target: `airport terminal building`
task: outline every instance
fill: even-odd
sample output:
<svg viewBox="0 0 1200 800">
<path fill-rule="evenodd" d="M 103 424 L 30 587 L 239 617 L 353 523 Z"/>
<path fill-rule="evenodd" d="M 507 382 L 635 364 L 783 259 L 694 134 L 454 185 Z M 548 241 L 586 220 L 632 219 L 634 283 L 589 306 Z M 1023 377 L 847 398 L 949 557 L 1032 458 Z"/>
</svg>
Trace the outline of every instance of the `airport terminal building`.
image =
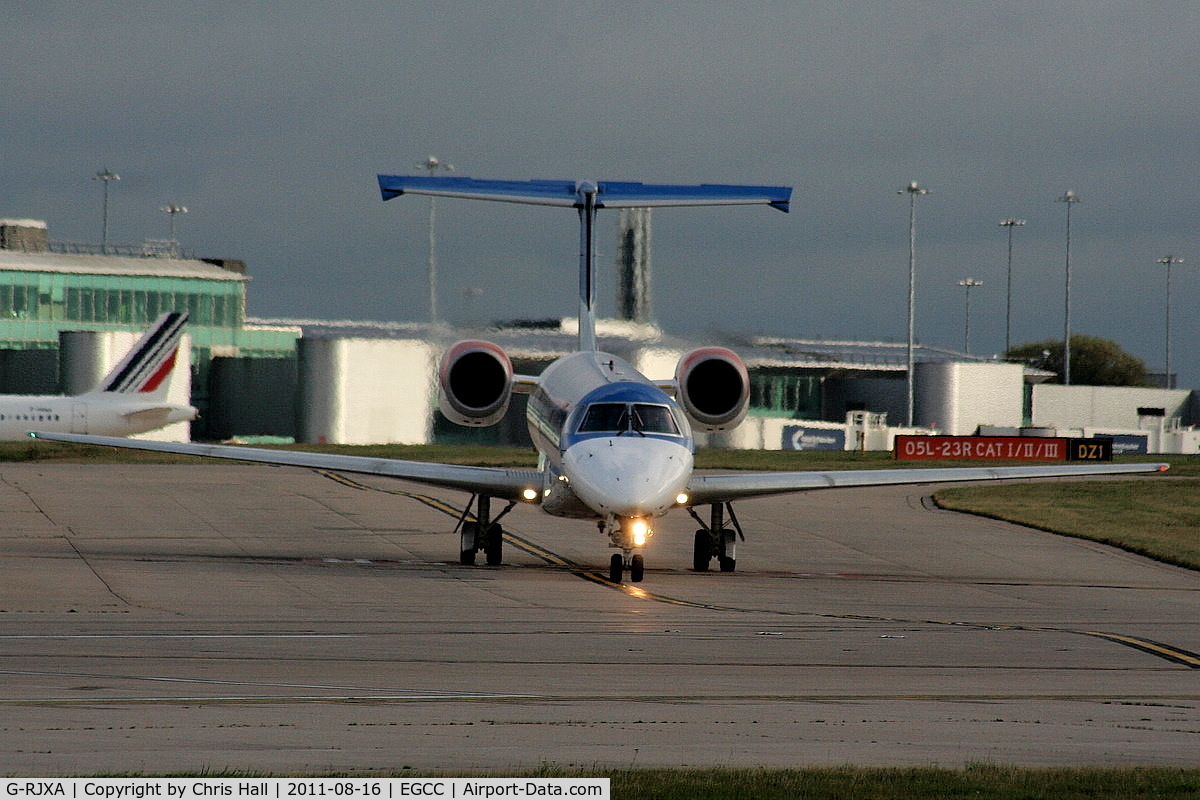
<svg viewBox="0 0 1200 800">
<path fill-rule="evenodd" d="M 464 429 L 447 422 L 437 409 L 436 366 L 443 350 L 459 338 L 484 338 L 503 346 L 518 373 L 536 374 L 576 345 L 577 320 L 552 318 L 464 331 L 433 324 L 246 319 L 246 265 L 233 260 L 187 258 L 173 241 L 132 247 L 67 245 L 50 242 L 44 221 L 7 219 L 0 228 L 0 394 L 76 393 L 87 389 L 64 381 L 64 332 L 87 331 L 98 335 L 139 333 L 163 310 L 189 312 L 190 384 L 185 394 L 202 413 L 189 432 L 197 440 L 276 437 L 299 441 L 354 444 L 474 441 L 525 444 L 524 398 L 517 395 L 503 421 L 489 429 Z M 906 418 L 906 344 L 837 342 L 759 337 L 738 341 L 693 343 L 671 337 L 649 322 L 645 304 L 633 304 L 640 319 L 600 321 L 600 347 L 626 359 L 651 379 L 670 378 L 681 355 L 697 346 L 722 344 L 744 359 L 751 379 L 751 409 L 746 421 L 734 431 L 700 439 L 711 446 L 763 449 L 890 449 L 896 433 L 1115 435 L 1128 451 L 1200 453 L 1200 405 L 1191 391 L 1056 385 L 1051 372 L 924 346 L 916 350 L 914 429 L 895 425 Z"/>
<path fill-rule="evenodd" d="M 0 393 L 17 394 L 77 393 L 89 387 L 65 386 L 59 364 L 61 333 L 75 331 L 140 333 L 163 311 L 188 312 L 192 400 L 206 420 L 211 403 L 208 390 L 213 359 L 222 357 L 294 360 L 297 331 L 245 325 L 247 275 L 241 261 L 185 258 L 175 242 L 151 242 L 139 246 L 62 244 L 50 242 L 45 221 L 3 218 L 0 222 L 0 389 Z"/>
</svg>

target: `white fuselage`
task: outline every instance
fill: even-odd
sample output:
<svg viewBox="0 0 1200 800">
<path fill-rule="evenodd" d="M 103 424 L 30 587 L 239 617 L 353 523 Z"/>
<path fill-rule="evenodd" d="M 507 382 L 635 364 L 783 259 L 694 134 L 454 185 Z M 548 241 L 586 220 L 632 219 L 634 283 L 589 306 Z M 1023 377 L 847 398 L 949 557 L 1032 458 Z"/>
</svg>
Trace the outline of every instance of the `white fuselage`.
<svg viewBox="0 0 1200 800">
<path fill-rule="evenodd" d="M 0 396 L 0 441 L 26 440 L 30 431 L 39 431 L 124 436 L 146 432 L 172 423 L 194 419 L 197 411 L 189 406 L 176 405 L 132 394 L 95 392 L 76 396 L 38 396 L 10 395 Z"/>
<path fill-rule="evenodd" d="M 678 504 L 678 496 L 685 490 L 693 468 L 693 439 L 685 416 L 673 399 L 618 357 L 597 351 L 580 351 L 557 360 L 540 376 L 538 388 L 530 397 L 527 414 L 529 429 L 547 477 L 541 506 L 550 514 L 587 518 L 643 518 L 660 516 Z"/>
</svg>

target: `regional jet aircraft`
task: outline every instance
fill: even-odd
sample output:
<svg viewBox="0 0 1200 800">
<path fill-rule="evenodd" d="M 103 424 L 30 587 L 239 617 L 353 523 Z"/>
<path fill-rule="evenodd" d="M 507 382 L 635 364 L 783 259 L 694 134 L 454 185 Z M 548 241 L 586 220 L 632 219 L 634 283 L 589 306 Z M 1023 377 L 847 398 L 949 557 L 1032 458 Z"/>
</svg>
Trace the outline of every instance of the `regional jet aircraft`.
<svg viewBox="0 0 1200 800">
<path fill-rule="evenodd" d="M 783 472 L 698 475 L 693 472 L 694 430 L 719 431 L 736 427 L 746 415 L 751 391 L 746 367 L 736 353 L 721 347 L 703 347 L 682 355 L 672 378 L 651 381 L 622 359 L 597 349 L 595 318 L 595 221 L 598 210 L 631 207 L 763 204 L 788 212 L 791 187 L 706 185 L 688 186 L 601 182 L 479 180 L 457 177 L 380 175 L 379 184 L 384 201 L 406 194 L 505 201 L 576 209 L 580 221 L 579 350 L 555 361 L 539 377 L 516 375 L 507 352 L 493 342 L 462 341 L 446 350 L 439 367 L 440 408 L 449 419 L 463 426 L 488 426 L 502 419 L 513 393 L 528 393 L 527 424 L 539 454 L 538 470 L 521 470 L 463 466 L 213 445 L 161 443 L 64 434 L 35 434 L 43 438 L 389 476 L 471 493 L 458 525 L 461 564 L 473 564 L 480 549 L 491 566 L 502 562 L 503 531 L 499 521 L 518 503 L 532 504 L 553 515 L 594 521 L 613 549 L 608 577 L 617 584 L 627 572 L 633 583 L 644 579 L 644 549 L 652 536 L 655 520 L 676 508 L 688 512 L 701 526 L 695 533 L 693 569 L 707 572 L 714 559 L 726 573 L 735 569 L 737 540 L 744 536 L 730 502 L 744 498 L 819 488 L 1156 471 L 1162 465 L 1124 464 L 806 472 Z M 508 504 L 493 515 L 493 500 Z"/>
<path fill-rule="evenodd" d="M 0 395 L 0 440 L 25 440 L 31 430 L 124 436 L 151 431 L 171 423 L 192 420 L 198 415 L 195 407 L 167 403 L 168 379 L 175 365 L 177 352 L 187 318 L 185 313 L 171 312 L 162 314 L 128 352 L 123 359 L 95 388 L 81 395 L 65 396 Z"/>
</svg>

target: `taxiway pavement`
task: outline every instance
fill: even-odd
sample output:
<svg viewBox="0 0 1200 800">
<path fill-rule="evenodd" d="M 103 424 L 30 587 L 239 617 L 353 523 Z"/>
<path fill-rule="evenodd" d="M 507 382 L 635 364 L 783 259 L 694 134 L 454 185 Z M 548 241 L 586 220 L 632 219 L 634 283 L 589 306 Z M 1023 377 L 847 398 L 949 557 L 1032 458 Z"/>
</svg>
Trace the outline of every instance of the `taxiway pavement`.
<svg viewBox="0 0 1200 800">
<path fill-rule="evenodd" d="M 1200 575 L 1099 545 L 940 510 L 928 503 L 928 487 L 828 490 L 742 503 L 736 507 L 746 535 L 734 574 L 690 572 L 693 521 L 680 512 L 663 521 L 647 552 L 647 579 L 631 589 L 606 583 L 607 543 L 593 526 L 518 507 L 503 522 L 511 533 L 502 568 L 459 566 L 453 518 L 438 506 L 463 503 L 462 495 L 372 478 L 347 484 L 314 471 L 241 465 L 129 466 L 3 464 L 0 475 L 0 772 L 24 776 L 238 769 L 289 775 L 320 771 L 529 769 L 539 767 L 902 765 L 958 766 L 983 762 L 1030 765 L 1196 764 L 1200 740 Z"/>
</svg>

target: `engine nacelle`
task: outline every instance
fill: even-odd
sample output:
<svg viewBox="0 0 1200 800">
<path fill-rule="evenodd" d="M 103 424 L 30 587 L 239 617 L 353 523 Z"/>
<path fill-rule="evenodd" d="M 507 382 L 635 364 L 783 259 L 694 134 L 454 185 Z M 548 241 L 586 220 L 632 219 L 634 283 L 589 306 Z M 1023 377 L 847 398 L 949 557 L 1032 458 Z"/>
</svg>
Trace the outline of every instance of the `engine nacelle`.
<svg viewBox="0 0 1200 800">
<path fill-rule="evenodd" d="M 506 412 L 510 402 L 513 379 L 513 368 L 510 359 L 501 347 L 491 342 L 475 340 L 457 342 L 442 357 L 439 369 L 439 408 L 448 419 L 457 424 L 467 426 L 489 426 L 498 422 Z"/>
<path fill-rule="evenodd" d="M 739 356 L 729 349 L 718 347 L 705 347 L 688 352 L 679 361 L 675 376 L 680 403 L 696 430 L 709 432 L 729 430 L 741 423 L 746 415 L 750 397 L 750 383 L 746 368 Z"/>
</svg>

